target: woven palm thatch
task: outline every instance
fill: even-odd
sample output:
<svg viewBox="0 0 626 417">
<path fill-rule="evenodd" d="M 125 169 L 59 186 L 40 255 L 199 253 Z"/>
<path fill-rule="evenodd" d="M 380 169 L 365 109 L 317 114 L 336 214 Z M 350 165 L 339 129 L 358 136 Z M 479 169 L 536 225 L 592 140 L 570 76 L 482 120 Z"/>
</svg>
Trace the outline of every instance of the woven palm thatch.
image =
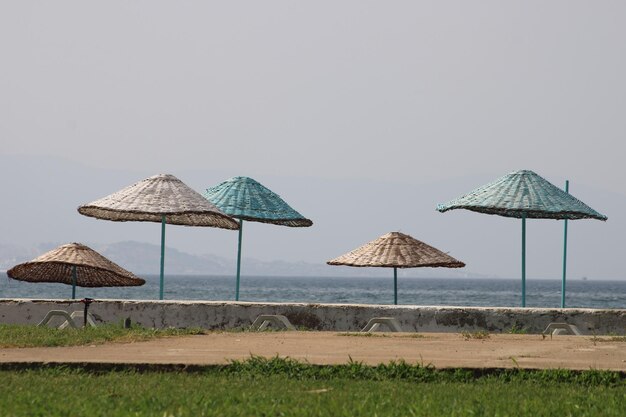
<svg viewBox="0 0 626 417">
<path fill-rule="evenodd" d="M 465 209 L 478 212 L 516 218 L 571 219 L 580 219 L 589 218 L 607 221 L 607 217 L 597 212 L 576 198 L 552 184 L 531 170 L 520 170 L 501 177 L 495 181 L 478 188 L 454 200 L 437 206 L 437 210 L 441 212 L 456 209 Z"/>
<path fill-rule="evenodd" d="M 87 216 L 114 221 L 134 221 L 161 222 L 164 215 L 167 224 L 194 226 L 208 226 L 229 229 L 238 229 L 239 224 L 173 175 L 161 174 L 147 178 L 110 195 L 81 206 L 77 209 L 80 213 Z"/>
<path fill-rule="evenodd" d="M 206 190 L 203 196 L 225 213 L 233 217 L 244 220 L 294 227 L 308 227 L 314 223 L 310 220 L 305 218 L 285 202 L 280 196 L 253 179 L 248 177 L 239 176 L 232 178 Z"/>
<path fill-rule="evenodd" d="M 114 263 L 92 249 L 80 243 L 70 243 L 52 250 L 28 262 L 17 265 L 7 271 L 7 275 L 11 278 L 18 280 L 30 282 L 41 282 L 60 283 L 72 285 L 73 277 L 72 267 L 76 267 L 76 286 L 85 287 L 142 286 L 146 281 L 138 277 Z"/>
<path fill-rule="evenodd" d="M 456 268 L 465 267 L 464 263 L 408 235 L 398 232 L 390 232 L 348 253 L 326 262 L 330 265 L 343 265 L 357 267 L 387 267 L 402 268 L 425 267 L 441 267 Z"/>
</svg>

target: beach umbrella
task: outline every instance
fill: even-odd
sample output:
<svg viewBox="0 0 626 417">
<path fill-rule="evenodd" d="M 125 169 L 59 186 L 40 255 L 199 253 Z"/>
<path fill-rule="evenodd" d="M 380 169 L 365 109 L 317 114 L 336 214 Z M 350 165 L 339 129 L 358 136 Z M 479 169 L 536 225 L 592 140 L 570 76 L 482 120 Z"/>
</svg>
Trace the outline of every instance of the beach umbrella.
<svg viewBox="0 0 626 417">
<path fill-rule="evenodd" d="M 303 216 L 287 204 L 281 197 L 250 177 L 239 176 L 234 177 L 206 190 L 204 197 L 225 213 L 239 220 L 239 230 L 235 300 L 239 300 L 243 220 L 292 227 L 309 227 L 314 223 Z"/>
<path fill-rule="evenodd" d="M 356 267 L 392 267 L 394 271 L 394 304 L 397 304 L 397 268 L 433 267 L 462 268 L 465 264 L 433 247 L 410 236 L 399 232 L 390 232 L 347 253 L 327 262 L 328 265 L 342 265 Z"/>
<path fill-rule="evenodd" d="M 76 286 L 87 287 L 142 286 L 146 281 L 134 275 L 85 245 L 78 243 L 70 243 L 58 247 L 37 257 L 31 261 L 17 265 L 7 271 L 7 275 L 11 278 L 22 281 L 33 282 L 64 283 L 62 284 L 72 285 L 72 299 L 75 299 Z"/>
<path fill-rule="evenodd" d="M 160 290 L 159 297 L 163 300 L 164 281 L 165 224 L 192 226 L 205 226 L 236 230 L 239 226 L 236 221 L 221 211 L 173 175 L 165 174 L 160 174 L 145 179 L 105 197 L 79 207 L 78 212 L 87 216 L 114 221 L 144 221 L 161 223 L 161 251 L 160 274 Z"/>
<path fill-rule="evenodd" d="M 526 170 L 522 170 L 513 172 L 474 190 L 458 198 L 437 206 L 437 211 L 444 212 L 455 209 L 465 209 L 482 213 L 522 219 L 522 307 L 526 306 L 525 287 L 525 268 L 526 218 L 572 220 L 589 218 L 605 221 L 607 217 L 597 212 L 567 192 L 557 187 L 532 171 Z"/>
</svg>

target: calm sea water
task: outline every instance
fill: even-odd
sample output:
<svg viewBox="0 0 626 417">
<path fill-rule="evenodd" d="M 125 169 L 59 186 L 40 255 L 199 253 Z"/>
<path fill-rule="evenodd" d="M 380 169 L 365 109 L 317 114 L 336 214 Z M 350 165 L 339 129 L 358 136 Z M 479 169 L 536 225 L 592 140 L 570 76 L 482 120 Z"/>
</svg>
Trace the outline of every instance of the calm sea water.
<svg viewBox="0 0 626 417">
<path fill-rule="evenodd" d="M 393 277 L 377 278 L 241 277 L 240 301 L 389 304 L 393 303 Z M 398 304 L 417 305 L 492 306 L 512 307 L 521 305 L 521 283 L 519 279 L 458 279 L 398 278 Z M 215 301 L 234 300 L 235 277 L 231 276 L 165 276 L 165 300 L 210 300 Z M 577 281 L 572 280 L 567 283 L 566 307 L 611 308 L 626 308 L 626 281 L 599 281 L 595 280 Z M 59 284 L 26 283 L 5 278 L 0 280 L 0 298 L 42 298 L 65 299 L 71 297 L 71 286 Z M 114 288 L 77 288 L 76 298 L 113 299 L 158 299 L 159 289 L 159 276 L 146 276 L 147 283 L 140 287 Z M 561 298 L 561 284 L 559 279 L 549 280 L 526 280 L 526 299 L 528 307 L 559 307 Z"/>
</svg>

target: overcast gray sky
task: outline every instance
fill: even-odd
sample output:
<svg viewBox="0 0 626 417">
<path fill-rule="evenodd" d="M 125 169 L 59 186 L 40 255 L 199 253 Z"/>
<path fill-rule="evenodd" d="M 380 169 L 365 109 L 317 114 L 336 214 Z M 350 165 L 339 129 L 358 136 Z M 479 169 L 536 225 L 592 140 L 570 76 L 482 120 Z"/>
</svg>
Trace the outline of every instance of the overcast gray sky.
<svg viewBox="0 0 626 417">
<path fill-rule="evenodd" d="M 65 195 L 52 194 L 42 207 L 24 194 L 4 199 L 3 242 L 121 239 L 131 232 L 139 240 L 151 241 L 153 231 L 145 225 L 122 227 L 76 215 L 75 207 L 156 173 L 171 172 L 200 190 L 234 175 L 250 175 L 268 186 L 317 223 L 310 231 L 283 231 L 258 225 L 248 247 L 258 258 L 319 261 L 333 257 L 393 229 L 400 229 L 465 260 L 472 271 L 518 276 L 519 225 L 513 220 L 466 213 L 437 214 L 433 206 L 516 169 L 532 169 L 560 186 L 569 177 L 574 195 L 610 217 L 608 223 L 581 221 L 574 270 L 580 275 L 621 277 L 626 224 L 618 219 L 626 205 L 626 171 L 623 162 L 626 127 L 626 1 L 264 1 L 215 2 L 207 1 L 0 1 L 0 133 L 2 161 L 25 164 L 2 176 L 2 185 L 17 194 L 27 185 L 67 183 L 59 165 L 79 167 L 69 174 L 99 180 L 67 191 Z M 214 232 L 215 241 L 204 242 L 197 231 L 174 231 L 169 244 L 197 252 L 230 253 L 231 244 L 218 245 L 226 232 Z M 59 226 L 33 224 L 35 209 L 59 208 L 50 214 Z M 548 235 L 558 247 L 561 224 L 551 221 L 537 247 L 543 249 Z M 537 257 L 535 274 L 546 276 L 559 269 Z M 511 243 L 511 254 L 494 253 L 506 243 Z M 63 205 L 72 191 L 71 214 Z M 560 257 L 559 249 L 550 250 L 549 259 Z M 267 240 L 281 253 L 271 252 Z M 482 227 L 479 237 L 471 227 Z"/>
</svg>

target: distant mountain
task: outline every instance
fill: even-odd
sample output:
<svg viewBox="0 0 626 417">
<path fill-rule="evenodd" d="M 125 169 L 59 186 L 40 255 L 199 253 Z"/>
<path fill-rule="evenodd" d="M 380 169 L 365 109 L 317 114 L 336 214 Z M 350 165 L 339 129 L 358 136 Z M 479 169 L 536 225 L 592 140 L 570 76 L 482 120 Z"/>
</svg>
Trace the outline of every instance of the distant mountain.
<svg viewBox="0 0 626 417">
<path fill-rule="evenodd" d="M 363 277 L 392 275 L 391 270 L 387 271 L 383 268 L 360 268 L 329 266 L 322 262 L 318 263 L 274 261 L 263 261 L 252 258 L 243 258 L 242 263 L 242 275 L 273 276 L 352 276 Z M 132 241 L 127 241 L 110 244 L 85 243 L 90 247 L 124 268 L 138 275 L 158 274 L 160 262 L 160 247 L 154 244 Z M 234 275 L 236 271 L 236 260 L 209 254 L 197 255 L 182 252 L 174 248 L 166 247 L 165 254 L 165 271 L 171 275 Z M 23 247 L 7 244 L 0 244 L 0 270 L 7 270 L 16 264 L 28 261 L 49 250 L 60 245 L 61 243 L 43 243 L 34 247 Z M 432 268 L 399 269 L 399 276 L 412 277 L 456 277 L 477 276 L 461 269 Z"/>
<path fill-rule="evenodd" d="M 158 274 L 160 263 L 160 246 L 152 244 L 130 241 L 126 241 L 107 245 L 93 244 L 92 248 L 123 267 L 137 274 Z M 166 247 L 165 252 L 165 269 L 170 274 L 179 274 L 183 275 L 204 274 L 216 275 L 229 274 L 234 270 L 233 261 L 210 255 L 198 256 L 182 252 L 174 248 Z"/>
<path fill-rule="evenodd" d="M 15 265 L 32 259 L 54 248 L 55 244 L 42 244 L 31 247 L 25 247 L 16 245 L 0 243 L 0 270 L 7 270 Z"/>
<path fill-rule="evenodd" d="M 90 247 L 109 259 L 126 269 L 136 274 L 158 274 L 160 262 L 160 246 L 152 244 L 133 241 L 126 241 L 111 244 L 85 243 Z M 235 269 L 234 260 L 227 259 L 212 255 L 206 255 L 198 256 L 182 252 L 174 248 L 166 247 L 165 257 L 166 269 L 169 274 L 205 274 L 216 275 L 231 274 Z M 7 270 L 16 264 L 28 261 L 62 244 L 63 243 L 46 243 L 31 247 L 26 247 L 8 244 L 0 244 L 0 270 Z"/>
</svg>

